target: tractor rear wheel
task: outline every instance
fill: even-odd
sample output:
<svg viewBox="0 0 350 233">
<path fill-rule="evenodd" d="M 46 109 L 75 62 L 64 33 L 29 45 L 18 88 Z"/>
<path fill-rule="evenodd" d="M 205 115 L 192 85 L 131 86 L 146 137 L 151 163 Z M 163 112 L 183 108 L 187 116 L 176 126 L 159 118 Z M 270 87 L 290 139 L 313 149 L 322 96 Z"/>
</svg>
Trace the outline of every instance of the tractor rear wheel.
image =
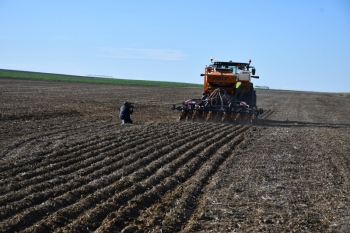
<svg viewBox="0 0 350 233">
<path fill-rule="evenodd" d="M 244 93 L 242 99 L 242 101 L 246 102 L 250 107 L 255 107 L 256 105 L 256 91 L 254 89 L 253 83 L 250 83 L 250 88 L 249 92 Z"/>
</svg>

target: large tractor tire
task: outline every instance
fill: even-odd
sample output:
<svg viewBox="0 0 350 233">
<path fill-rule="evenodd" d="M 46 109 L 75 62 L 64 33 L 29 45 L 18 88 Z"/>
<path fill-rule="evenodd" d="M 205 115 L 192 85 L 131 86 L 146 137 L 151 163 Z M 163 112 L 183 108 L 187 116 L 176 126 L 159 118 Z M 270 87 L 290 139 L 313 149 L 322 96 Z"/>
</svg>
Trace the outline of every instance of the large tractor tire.
<svg viewBox="0 0 350 233">
<path fill-rule="evenodd" d="M 256 104 L 257 99 L 256 92 L 254 89 L 253 103 L 253 107 L 254 107 L 258 106 Z"/>
<path fill-rule="evenodd" d="M 256 93 L 254 89 L 253 83 L 250 83 L 250 88 L 249 92 L 244 93 L 242 100 L 243 101 L 247 103 L 250 107 L 255 107 L 256 105 Z"/>
</svg>

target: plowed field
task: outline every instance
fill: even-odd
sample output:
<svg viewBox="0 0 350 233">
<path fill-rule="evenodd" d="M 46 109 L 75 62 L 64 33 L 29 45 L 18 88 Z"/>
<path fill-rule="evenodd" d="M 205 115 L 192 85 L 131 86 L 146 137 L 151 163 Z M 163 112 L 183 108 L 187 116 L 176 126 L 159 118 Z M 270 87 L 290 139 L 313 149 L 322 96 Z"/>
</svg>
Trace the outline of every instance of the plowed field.
<svg viewBox="0 0 350 233">
<path fill-rule="evenodd" d="M 176 122 L 176 113 L 171 112 L 171 105 L 192 97 L 199 97 L 202 89 L 105 85 L 5 79 L 0 79 L 0 149 L 0 232 L 350 232 L 350 99 L 325 93 L 274 91 L 258 91 L 258 106 L 265 109 L 258 126 L 220 124 L 222 123 Z M 117 117 L 120 107 L 125 100 L 134 102 L 133 125 L 122 125 Z"/>
</svg>

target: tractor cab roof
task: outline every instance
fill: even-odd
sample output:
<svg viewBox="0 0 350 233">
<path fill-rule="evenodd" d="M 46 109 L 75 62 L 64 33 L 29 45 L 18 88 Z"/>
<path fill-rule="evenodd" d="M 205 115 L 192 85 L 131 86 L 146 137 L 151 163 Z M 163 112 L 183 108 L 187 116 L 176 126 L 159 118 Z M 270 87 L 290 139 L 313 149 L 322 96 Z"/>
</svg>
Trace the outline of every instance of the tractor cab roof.
<svg viewBox="0 0 350 233">
<path fill-rule="evenodd" d="M 250 65 L 250 61 L 249 63 L 239 62 L 231 62 L 233 61 L 225 62 L 217 61 L 215 62 L 211 65 L 209 66 L 214 66 L 221 69 L 222 68 L 228 68 L 233 66 L 238 67 L 240 67 L 246 69 L 252 68 L 255 69 L 255 67 Z"/>
<path fill-rule="evenodd" d="M 248 66 L 249 64 L 250 63 L 236 62 L 226 62 L 216 61 L 215 60 L 214 65 L 221 66 Z"/>
</svg>

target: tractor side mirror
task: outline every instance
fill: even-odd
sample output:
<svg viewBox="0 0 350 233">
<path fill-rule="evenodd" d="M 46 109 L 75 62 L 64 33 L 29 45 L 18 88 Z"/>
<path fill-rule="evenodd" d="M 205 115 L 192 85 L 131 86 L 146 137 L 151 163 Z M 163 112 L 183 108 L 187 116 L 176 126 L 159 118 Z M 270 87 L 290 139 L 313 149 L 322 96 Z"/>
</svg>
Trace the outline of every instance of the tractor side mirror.
<svg viewBox="0 0 350 233">
<path fill-rule="evenodd" d="M 255 75 L 256 69 L 254 67 L 252 70 L 252 74 Z"/>
</svg>

